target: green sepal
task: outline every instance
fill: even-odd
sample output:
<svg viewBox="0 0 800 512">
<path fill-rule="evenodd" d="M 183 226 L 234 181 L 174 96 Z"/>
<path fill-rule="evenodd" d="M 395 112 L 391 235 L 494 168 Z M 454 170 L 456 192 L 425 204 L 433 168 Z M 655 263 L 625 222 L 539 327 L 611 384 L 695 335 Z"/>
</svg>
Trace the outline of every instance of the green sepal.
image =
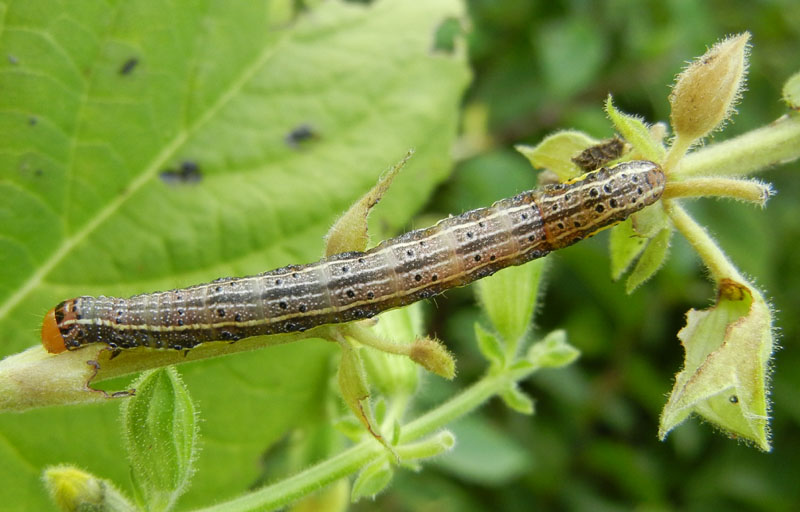
<svg viewBox="0 0 800 512">
<path fill-rule="evenodd" d="M 546 258 L 541 258 L 521 266 L 511 267 L 502 270 L 491 276 L 481 280 L 477 284 L 477 294 L 482 308 L 486 313 L 496 331 L 507 344 L 515 347 L 530 327 L 536 303 L 542 273 L 546 263 Z"/>
<path fill-rule="evenodd" d="M 632 224 L 632 220 L 630 217 L 611 229 L 609 240 L 609 245 L 611 269 L 611 276 L 613 280 L 617 280 L 623 275 L 645 248 L 648 240 L 644 237 L 638 235 L 635 231 Z"/>
<path fill-rule="evenodd" d="M 369 399 L 370 395 L 363 364 L 358 350 L 348 340 L 341 340 L 340 344 L 342 351 L 338 374 L 338 381 L 342 397 L 346 404 L 361 423 L 370 433 L 373 437 L 388 447 L 382 437 L 375 421 Z"/>
<path fill-rule="evenodd" d="M 512 383 L 504 390 L 500 393 L 500 397 L 508 407 L 522 414 L 531 415 L 534 413 L 534 404 L 533 399 L 526 394 L 526 393 L 519 389 L 516 383 Z"/>
<path fill-rule="evenodd" d="M 353 483 L 351 494 L 351 501 L 356 502 L 365 497 L 372 497 L 383 491 L 391 481 L 394 472 L 388 461 L 382 457 L 363 468 Z"/>
<path fill-rule="evenodd" d="M 195 408 L 187 389 L 173 366 L 143 373 L 133 384 L 136 394 L 122 404 L 123 439 L 131 466 L 131 473 L 137 500 L 142 507 L 154 511 L 169 510 L 186 490 L 193 472 L 194 461 L 197 453 L 197 420 Z"/>
<path fill-rule="evenodd" d="M 502 368 L 505 363 L 505 356 L 501 342 L 496 335 L 483 328 L 481 324 L 477 322 L 473 325 L 479 349 L 482 354 L 489 362 L 492 368 Z"/>
<path fill-rule="evenodd" d="M 649 128 L 641 118 L 617 110 L 613 103 L 611 95 L 609 95 L 607 99 L 605 107 L 607 114 L 617 130 L 623 137 L 628 142 L 633 146 L 634 150 L 631 156 L 635 158 L 640 158 L 650 160 L 658 163 L 662 162 L 666 154 L 666 151 L 662 144 L 654 138 Z"/>
<path fill-rule="evenodd" d="M 380 200 L 388 189 L 394 179 L 414 153 L 408 150 L 406 156 L 380 177 L 376 185 L 351 206 L 332 226 L 325 237 L 325 257 L 349 251 L 365 251 L 369 240 L 368 229 L 368 217 L 371 210 Z"/>
<path fill-rule="evenodd" d="M 782 98 L 792 110 L 800 110 L 800 72 L 797 72 L 786 81 L 782 89 Z"/>
<path fill-rule="evenodd" d="M 720 282 L 716 306 L 703 311 L 691 310 L 687 313 L 687 325 L 677 334 L 685 349 L 684 367 L 676 376 L 674 388 L 660 418 L 659 437 L 664 440 L 668 433 L 694 412 L 734 436 L 754 443 L 765 452 L 770 450 L 768 423 L 767 377 L 773 346 L 771 311 L 759 292 L 747 283 L 724 279 Z"/>
<path fill-rule="evenodd" d="M 539 368 L 556 368 L 568 365 L 578 358 L 580 354 L 579 350 L 574 347 L 567 342 L 566 332 L 562 330 L 556 330 L 549 333 L 545 338 L 531 346 L 527 354 L 527 359 L 530 363 Z"/>
<path fill-rule="evenodd" d="M 665 211 L 659 206 L 651 206 L 633 215 L 612 229 L 609 242 L 612 279 L 618 280 L 643 253 L 655 237 L 663 235 L 664 230 L 671 231 L 671 225 Z M 639 282 L 636 286 L 651 276 L 652 273 Z M 655 271 L 660 267 L 660 263 L 654 269 Z M 650 250 L 656 251 L 657 246 Z M 638 271 L 643 272 L 644 268 Z M 639 268 L 640 264 L 635 267 Z"/>
<path fill-rule="evenodd" d="M 645 208 L 630 217 L 632 228 L 635 234 L 641 237 L 648 238 L 652 238 L 665 228 L 672 225 L 660 202 Z"/>
<path fill-rule="evenodd" d="M 670 228 L 663 228 L 656 236 L 649 240 L 645 248 L 626 282 L 626 291 L 629 295 L 639 286 L 655 274 L 662 265 L 666 258 L 672 231 Z"/>
<path fill-rule="evenodd" d="M 565 130 L 548 136 L 535 146 L 516 145 L 515 149 L 528 159 L 534 168 L 541 169 L 546 169 L 556 174 L 560 181 L 566 181 L 584 174 L 583 170 L 571 160 L 585 149 L 598 143 L 597 140 L 579 131 Z"/>
</svg>

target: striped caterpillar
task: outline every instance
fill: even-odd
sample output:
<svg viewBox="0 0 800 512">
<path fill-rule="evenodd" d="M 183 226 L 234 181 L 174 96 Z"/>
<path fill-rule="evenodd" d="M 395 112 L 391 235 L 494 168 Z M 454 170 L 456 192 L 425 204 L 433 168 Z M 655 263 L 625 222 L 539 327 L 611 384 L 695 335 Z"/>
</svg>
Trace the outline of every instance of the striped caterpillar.
<svg viewBox="0 0 800 512">
<path fill-rule="evenodd" d="M 301 331 L 324 324 L 348 322 L 371 317 L 387 310 L 422 300 L 493 274 L 503 268 L 524 263 L 574 243 L 627 218 L 631 214 L 659 200 L 666 180 L 661 168 L 651 161 L 631 161 L 591 172 L 569 182 L 540 188 L 443 220 L 431 228 L 412 231 L 386 241 L 365 252 L 345 252 L 305 265 L 292 265 L 250 277 L 226 278 L 182 289 L 138 295 L 128 298 L 82 296 L 62 302 L 46 314 L 42 328 L 42 343 L 48 352 L 57 353 L 100 342 L 114 349 L 145 347 L 185 350 L 207 341 L 233 341 L 252 336 Z"/>
</svg>

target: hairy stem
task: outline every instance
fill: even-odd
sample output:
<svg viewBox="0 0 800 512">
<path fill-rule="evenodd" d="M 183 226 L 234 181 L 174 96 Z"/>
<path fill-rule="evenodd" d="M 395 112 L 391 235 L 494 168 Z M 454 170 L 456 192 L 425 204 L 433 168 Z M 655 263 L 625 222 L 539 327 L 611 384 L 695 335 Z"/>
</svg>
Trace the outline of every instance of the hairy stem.
<svg viewBox="0 0 800 512">
<path fill-rule="evenodd" d="M 671 179 L 680 179 L 696 176 L 712 176 L 716 175 L 739 176 L 762 170 L 774 165 L 800 158 L 800 114 L 783 116 L 770 124 L 728 140 L 701 148 L 687 155 L 682 159 L 679 167 L 671 171 Z"/>
<path fill-rule="evenodd" d="M 756 203 L 762 206 L 773 193 L 773 189 L 769 185 L 757 181 L 725 178 L 696 178 L 691 180 L 668 183 L 662 196 L 665 200 L 682 197 L 723 197 Z"/>
<path fill-rule="evenodd" d="M 698 253 L 710 272 L 714 281 L 718 282 L 725 277 L 738 282 L 745 282 L 743 278 L 735 267 L 703 227 L 696 223 L 694 219 L 682 208 L 674 200 L 664 201 L 666 211 L 675 226 L 684 236 Z"/>
<path fill-rule="evenodd" d="M 284 507 L 301 497 L 337 480 L 355 473 L 363 467 L 381 457 L 386 457 L 386 450 L 377 442 L 370 438 L 329 459 L 310 467 L 295 475 L 235 499 L 202 509 L 197 512 L 235 512 L 272 510 Z M 403 453 L 402 445 L 413 442 L 430 433 L 439 430 L 454 420 L 471 412 L 502 390 L 506 388 L 509 382 L 523 379 L 536 370 L 532 367 L 522 370 L 516 370 L 496 375 L 486 376 L 448 401 L 409 423 L 402 428 L 398 453 Z"/>
</svg>

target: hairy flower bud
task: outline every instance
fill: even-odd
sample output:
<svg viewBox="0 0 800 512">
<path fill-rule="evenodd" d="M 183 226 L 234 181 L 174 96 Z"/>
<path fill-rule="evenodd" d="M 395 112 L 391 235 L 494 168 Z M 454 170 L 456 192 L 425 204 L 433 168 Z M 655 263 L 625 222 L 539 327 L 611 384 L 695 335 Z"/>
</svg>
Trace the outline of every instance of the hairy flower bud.
<svg viewBox="0 0 800 512">
<path fill-rule="evenodd" d="M 728 38 L 716 44 L 702 56 L 691 63 L 678 77 L 670 97 L 672 126 L 679 138 L 689 141 L 697 140 L 718 128 L 729 118 L 744 86 L 747 63 L 749 33 L 745 32 L 739 35 Z"/>
</svg>

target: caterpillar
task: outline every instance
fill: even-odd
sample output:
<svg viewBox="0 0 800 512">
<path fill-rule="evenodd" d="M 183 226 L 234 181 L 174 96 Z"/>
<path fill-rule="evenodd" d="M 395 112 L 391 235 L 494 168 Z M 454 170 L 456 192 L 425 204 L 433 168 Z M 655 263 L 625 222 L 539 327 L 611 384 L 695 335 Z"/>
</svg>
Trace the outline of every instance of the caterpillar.
<svg viewBox="0 0 800 512">
<path fill-rule="evenodd" d="M 208 341 L 233 341 L 252 336 L 302 331 L 316 326 L 364 319 L 393 308 L 403 306 L 486 277 L 505 267 L 522 264 L 572 244 L 622 220 L 661 198 L 666 178 L 661 168 L 653 162 L 641 160 L 622 163 L 610 168 L 602 168 L 565 183 L 546 186 L 495 202 L 492 206 L 446 218 L 430 228 L 412 231 L 385 241 L 365 252 L 345 252 L 305 265 L 291 265 L 250 277 L 218 279 L 210 283 L 125 298 L 83 296 L 63 301 L 47 313 L 42 324 L 42 343 L 49 353 L 78 349 L 90 343 L 103 343 L 113 349 L 144 347 L 186 350 Z"/>
</svg>

